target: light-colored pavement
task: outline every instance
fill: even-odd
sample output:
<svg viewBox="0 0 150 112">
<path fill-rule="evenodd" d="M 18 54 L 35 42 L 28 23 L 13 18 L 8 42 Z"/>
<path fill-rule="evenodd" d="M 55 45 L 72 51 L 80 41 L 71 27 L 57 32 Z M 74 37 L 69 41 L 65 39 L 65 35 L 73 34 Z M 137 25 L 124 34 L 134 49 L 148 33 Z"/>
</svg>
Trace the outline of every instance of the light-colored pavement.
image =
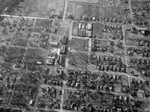
<svg viewBox="0 0 150 112">
<path fill-rule="evenodd" d="M 35 17 L 27 16 L 23 16 L 13 15 L 1 14 L 0 16 L 3 17 L 15 18 L 19 18 L 32 19 L 50 19 L 47 17 Z"/>
</svg>

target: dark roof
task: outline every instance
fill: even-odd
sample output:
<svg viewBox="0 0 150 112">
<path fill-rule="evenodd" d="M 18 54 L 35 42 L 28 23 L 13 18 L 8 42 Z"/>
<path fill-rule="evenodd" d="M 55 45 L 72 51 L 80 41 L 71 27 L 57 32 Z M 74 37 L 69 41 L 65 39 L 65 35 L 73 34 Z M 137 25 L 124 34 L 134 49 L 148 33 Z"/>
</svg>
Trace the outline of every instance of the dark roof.
<svg viewBox="0 0 150 112">
<path fill-rule="evenodd" d="M 58 61 L 59 64 L 64 67 L 65 65 L 65 56 L 61 55 L 60 54 Z"/>
<path fill-rule="evenodd" d="M 62 40 L 61 40 L 63 44 L 67 44 L 68 42 L 68 38 L 69 37 L 63 36 Z"/>
</svg>

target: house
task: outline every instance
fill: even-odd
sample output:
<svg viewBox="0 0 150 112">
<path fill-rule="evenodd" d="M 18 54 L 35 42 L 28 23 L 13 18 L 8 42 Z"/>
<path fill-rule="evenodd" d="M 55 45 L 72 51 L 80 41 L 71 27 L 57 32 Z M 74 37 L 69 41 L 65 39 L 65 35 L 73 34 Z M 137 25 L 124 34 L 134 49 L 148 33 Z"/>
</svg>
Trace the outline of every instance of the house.
<svg viewBox="0 0 150 112">
<path fill-rule="evenodd" d="M 144 92 L 143 90 L 139 89 L 137 92 L 137 97 L 140 98 L 144 98 L 145 97 Z"/>
<path fill-rule="evenodd" d="M 139 33 L 144 36 L 149 36 L 150 34 L 150 30 L 147 30 L 143 29 L 145 30 L 141 29 L 140 28 Z"/>
<path fill-rule="evenodd" d="M 33 106 L 35 102 L 32 100 L 30 100 L 29 103 L 32 107 Z"/>
<path fill-rule="evenodd" d="M 63 74 L 63 70 L 61 68 L 57 68 L 57 70 L 56 70 L 59 75 L 62 75 Z"/>
<path fill-rule="evenodd" d="M 53 47 L 58 47 L 59 45 L 60 44 L 56 41 L 52 41 L 54 42 L 50 42 L 50 46 Z"/>
<path fill-rule="evenodd" d="M 55 58 L 49 58 L 46 60 L 46 64 L 49 65 L 54 66 L 55 64 Z"/>
<path fill-rule="evenodd" d="M 78 29 L 83 30 L 85 30 L 87 25 L 86 26 L 86 22 L 81 22 L 83 23 L 79 22 L 78 27 Z"/>
<path fill-rule="evenodd" d="M 92 23 L 88 23 L 86 26 L 86 30 L 92 30 L 93 28 L 93 24 Z"/>
<path fill-rule="evenodd" d="M 131 32 L 135 34 L 138 34 L 138 29 L 136 27 L 132 27 Z"/>
<path fill-rule="evenodd" d="M 78 29 L 81 29 L 82 27 L 82 23 L 79 23 L 78 25 Z"/>
<path fill-rule="evenodd" d="M 150 34 L 150 30 L 148 28 L 144 27 L 136 26 L 137 27 L 132 27 L 132 28 L 131 32 L 135 34 L 139 34 L 145 36 L 149 36 Z"/>
<path fill-rule="evenodd" d="M 46 64 L 49 65 L 53 66 L 55 64 L 55 60 L 57 57 L 57 55 L 58 54 L 49 52 L 48 57 L 46 61 Z"/>
<path fill-rule="evenodd" d="M 77 36 L 84 37 L 86 36 L 86 23 L 84 22 L 81 23 L 81 21 L 78 25 L 78 29 L 77 33 L 78 31 Z"/>
</svg>

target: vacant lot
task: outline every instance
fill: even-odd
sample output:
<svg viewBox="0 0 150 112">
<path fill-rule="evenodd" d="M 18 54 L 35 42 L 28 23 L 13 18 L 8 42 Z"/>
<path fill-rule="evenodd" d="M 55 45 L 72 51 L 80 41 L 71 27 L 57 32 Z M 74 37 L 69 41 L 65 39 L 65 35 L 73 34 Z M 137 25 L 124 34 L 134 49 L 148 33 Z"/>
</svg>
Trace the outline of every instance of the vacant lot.
<svg viewBox="0 0 150 112">
<path fill-rule="evenodd" d="M 0 94 L 1 99 L 2 97 L 2 103 L 0 103 L 5 105 L 6 103 L 7 105 L 11 96 L 11 92 L 9 93 L 7 88 L 5 88 L 5 84 L 2 82 L 0 82 L 0 87 L 2 90 L 1 89 L 2 93 L 3 94 Z"/>
<path fill-rule="evenodd" d="M 9 62 L 18 63 L 22 63 L 23 56 L 25 52 L 25 48 L 15 47 L 9 47 L 6 53 L 5 61 Z"/>
<path fill-rule="evenodd" d="M 11 45 L 17 46 L 21 46 L 26 47 L 27 45 L 28 39 L 22 38 L 16 38 L 15 40 L 14 38 L 11 42 Z"/>
<path fill-rule="evenodd" d="M 42 27 L 47 28 L 52 26 L 53 21 L 49 19 L 37 19 L 35 24 L 34 27 L 37 28 L 38 28 Z"/>
<path fill-rule="evenodd" d="M 1 45 L 0 48 L 0 56 L 4 57 L 8 48 L 6 47 L 8 46 Z"/>
<path fill-rule="evenodd" d="M 70 43 L 70 48 L 74 50 L 81 51 L 88 51 L 89 45 L 89 39 L 83 39 L 73 38 Z"/>
<path fill-rule="evenodd" d="M 88 57 L 89 57 L 87 53 L 80 53 L 82 52 L 78 53 L 74 52 L 75 53 L 71 52 L 69 58 L 69 64 L 74 67 L 77 68 L 75 67 L 80 68 L 87 68 L 88 64 Z"/>
<path fill-rule="evenodd" d="M 85 16 L 85 15 L 89 17 L 91 16 L 96 17 L 100 16 L 99 15 L 99 8 L 100 7 L 89 4 L 79 3 L 69 2 L 68 5 L 66 13 L 65 17 L 66 15 L 66 19 L 67 18 L 78 20 L 79 20 L 83 17 L 81 16 Z"/>
<path fill-rule="evenodd" d="M 40 49 L 31 49 L 31 48 L 27 50 L 24 57 L 24 61 L 25 63 L 38 64 L 38 62 L 41 62 L 39 63 L 44 64 L 44 51 Z"/>
<path fill-rule="evenodd" d="M 36 48 L 42 47 L 41 48 L 47 49 L 49 46 L 49 35 L 48 34 L 40 33 L 34 33 L 30 39 L 29 40 L 29 44 L 27 44 L 31 47 Z"/>
</svg>

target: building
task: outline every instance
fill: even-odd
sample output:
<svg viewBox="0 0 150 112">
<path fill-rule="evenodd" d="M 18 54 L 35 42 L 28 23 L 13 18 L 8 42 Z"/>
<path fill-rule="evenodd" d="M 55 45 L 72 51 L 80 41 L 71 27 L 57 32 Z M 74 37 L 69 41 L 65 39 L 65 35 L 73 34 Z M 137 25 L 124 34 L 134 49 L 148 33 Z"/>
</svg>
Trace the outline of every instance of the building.
<svg viewBox="0 0 150 112">
<path fill-rule="evenodd" d="M 58 59 L 58 64 L 63 67 L 65 67 L 65 60 L 66 62 L 65 56 L 61 55 L 60 55 Z"/>
<path fill-rule="evenodd" d="M 68 41 L 68 37 L 64 36 L 63 36 L 61 40 L 62 44 L 63 44 L 67 45 Z"/>
<path fill-rule="evenodd" d="M 87 23 L 86 28 L 86 30 L 92 30 L 93 28 L 93 24 L 91 23 Z"/>
<path fill-rule="evenodd" d="M 67 54 L 67 50 L 68 50 L 67 46 L 61 46 L 60 50 L 60 54 L 64 54 L 63 55 Z"/>
<path fill-rule="evenodd" d="M 46 64 L 49 65 L 54 66 L 55 64 L 55 58 L 49 58 L 46 60 Z"/>
<path fill-rule="evenodd" d="M 60 44 L 56 41 L 52 41 L 54 42 L 50 42 L 50 46 L 53 47 L 58 47 L 59 45 Z"/>
<path fill-rule="evenodd" d="M 78 25 L 78 29 L 77 33 L 78 31 L 77 36 L 84 37 L 86 36 L 86 23 L 84 22 L 81 23 L 81 21 Z"/>
<path fill-rule="evenodd" d="M 139 34 L 145 36 L 149 36 L 150 34 L 150 30 L 148 28 L 144 27 L 136 26 L 137 27 L 132 27 L 132 28 L 131 32 L 135 34 Z"/>
</svg>

